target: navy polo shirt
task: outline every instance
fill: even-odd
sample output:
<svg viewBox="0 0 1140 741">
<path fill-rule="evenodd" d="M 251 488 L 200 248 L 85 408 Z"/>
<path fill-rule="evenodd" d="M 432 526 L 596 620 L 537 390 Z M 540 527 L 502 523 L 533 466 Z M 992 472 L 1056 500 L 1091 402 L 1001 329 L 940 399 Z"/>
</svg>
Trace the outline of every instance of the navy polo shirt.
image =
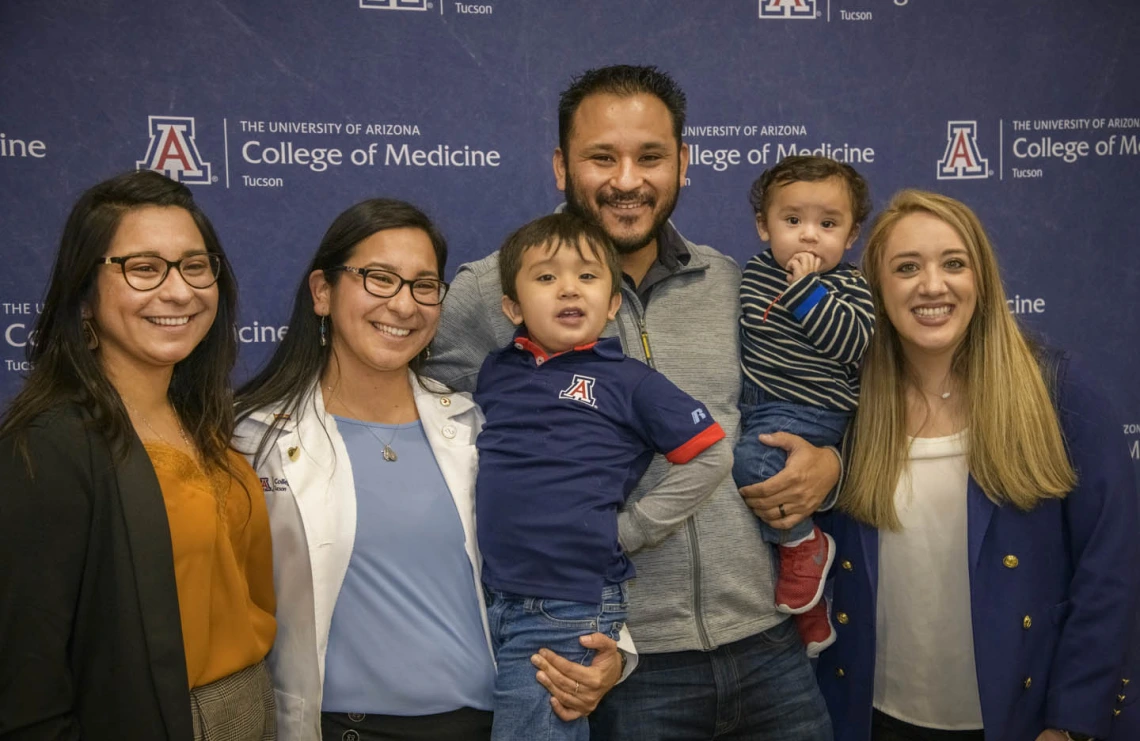
<svg viewBox="0 0 1140 741">
<path fill-rule="evenodd" d="M 633 578 L 634 568 L 618 543 L 617 512 L 658 451 L 674 464 L 685 463 L 726 435 L 704 406 L 642 362 L 625 356 L 619 338 L 608 338 L 550 357 L 521 334 L 512 345 L 489 354 L 481 369 L 475 396 L 487 419 L 476 443 L 479 453 L 476 501 L 478 542 L 484 560 L 482 579 L 489 588 L 526 596 L 599 603 L 603 586 Z"/>
</svg>

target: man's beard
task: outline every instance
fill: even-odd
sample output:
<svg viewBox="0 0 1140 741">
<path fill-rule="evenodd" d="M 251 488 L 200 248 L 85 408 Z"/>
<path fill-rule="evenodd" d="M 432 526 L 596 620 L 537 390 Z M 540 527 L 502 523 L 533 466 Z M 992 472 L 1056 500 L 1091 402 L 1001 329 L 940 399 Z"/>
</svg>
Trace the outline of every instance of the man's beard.
<svg viewBox="0 0 1140 741">
<path fill-rule="evenodd" d="M 663 193 L 660 198 L 651 194 L 643 194 L 639 192 L 623 193 L 610 188 L 599 191 L 592 201 L 588 196 L 580 194 L 568 168 L 566 172 L 565 196 L 568 210 L 575 214 L 596 224 L 604 230 L 613 242 L 619 254 L 625 255 L 637 252 L 655 240 L 660 229 L 670 217 L 676 206 L 680 186 Z M 601 209 L 604 205 L 645 202 L 654 211 L 652 223 L 646 233 L 630 236 L 619 236 L 611 233 L 601 217 Z"/>
</svg>

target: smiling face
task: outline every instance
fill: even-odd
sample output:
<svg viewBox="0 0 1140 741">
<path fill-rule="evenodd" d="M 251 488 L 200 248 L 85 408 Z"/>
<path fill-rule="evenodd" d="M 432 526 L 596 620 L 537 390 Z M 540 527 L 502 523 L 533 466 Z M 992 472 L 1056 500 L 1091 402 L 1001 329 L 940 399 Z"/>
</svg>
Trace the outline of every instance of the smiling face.
<svg viewBox="0 0 1140 741">
<path fill-rule="evenodd" d="M 363 378 L 376 373 L 406 373 L 408 364 L 429 344 L 436 331 L 440 315 L 440 306 L 424 306 L 413 299 L 410 285 L 405 285 L 391 298 L 381 298 L 366 292 L 361 276 L 347 272 L 338 273 L 335 284 L 326 279 L 323 270 L 311 273 L 309 280 L 316 314 L 329 317 L 331 324 L 331 348 L 342 376 L 353 374 Z M 397 228 L 377 232 L 358 243 L 345 261 L 346 265 L 357 268 L 381 268 L 397 274 L 406 280 L 421 278 L 441 279 L 436 255 L 429 237 L 423 230 L 414 228 Z"/>
<path fill-rule="evenodd" d="M 186 283 L 177 269 L 172 268 L 160 286 L 150 291 L 139 291 L 128 285 L 119 264 L 98 265 L 93 299 L 84 309 L 84 316 L 90 320 L 100 341 L 96 351 L 100 363 L 108 377 L 122 382 L 157 369 L 170 372 L 175 364 L 185 359 L 208 333 L 217 313 L 219 289 L 216 283 L 206 288 L 193 288 Z M 182 208 L 149 206 L 132 210 L 123 215 L 105 257 L 146 254 L 174 261 L 207 250 L 204 241 L 191 215 Z"/>
<path fill-rule="evenodd" d="M 952 356 L 967 334 L 977 304 L 977 286 L 971 257 L 961 237 L 950 225 L 929 213 L 917 212 L 900 218 L 886 239 L 878 275 L 884 309 L 901 342 L 904 355 L 912 360 L 920 356 Z"/>
<path fill-rule="evenodd" d="M 807 252 L 821 259 L 820 274 L 839 265 L 845 251 L 850 249 L 858 234 L 858 229 L 854 227 L 849 187 L 840 177 L 816 181 L 798 181 L 775 186 L 767 212 L 757 216 L 757 230 L 762 240 L 769 243 L 775 260 L 783 268 L 796 253 Z"/>
<path fill-rule="evenodd" d="M 620 293 L 614 293 L 612 279 L 606 264 L 593 253 L 589 244 L 582 240 L 579 244 L 543 245 L 530 248 L 523 253 L 519 272 L 516 278 L 517 302 L 505 295 L 502 300 L 504 313 L 516 325 L 525 324 L 529 338 L 548 354 L 560 353 L 594 341 L 599 337 L 607 322 L 615 317 L 621 303 Z"/>
<path fill-rule="evenodd" d="M 600 93 L 586 97 L 575 112 L 566 151 L 556 150 L 553 161 L 557 185 L 565 194 L 568 208 L 602 227 L 622 255 L 636 252 L 654 242 L 658 231 L 673 211 L 688 166 L 688 148 L 676 140 L 669 110 L 658 97 L 645 93 L 628 96 Z"/>
</svg>

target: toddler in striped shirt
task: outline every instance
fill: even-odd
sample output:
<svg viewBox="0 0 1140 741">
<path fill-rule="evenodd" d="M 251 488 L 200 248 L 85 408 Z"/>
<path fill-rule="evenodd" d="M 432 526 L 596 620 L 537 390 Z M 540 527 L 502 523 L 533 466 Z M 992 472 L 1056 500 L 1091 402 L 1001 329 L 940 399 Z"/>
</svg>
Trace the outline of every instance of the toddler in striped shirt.
<svg viewBox="0 0 1140 741">
<path fill-rule="evenodd" d="M 857 403 L 859 365 L 873 332 L 874 312 L 869 287 L 856 267 L 842 261 L 872 209 L 866 181 L 850 166 L 824 157 L 794 156 L 785 158 L 754 181 L 750 194 L 759 236 L 769 247 L 751 259 L 744 269 L 741 290 L 741 434 L 734 452 L 733 476 L 738 487 L 760 483 L 784 469 L 786 450 L 760 442 L 758 435 L 780 432 L 796 434 L 816 446 L 838 446 Z M 763 539 L 777 546 L 779 569 L 775 609 L 793 615 L 810 657 L 816 655 L 836 639 L 822 595 L 825 577 L 834 558 L 834 541 L 814 524 L 809 514 L 783 530 L 760 520 Z M 804 513 L 786 512 L 782 503 L 776 524 L 784 525 Z"/>
</svg>

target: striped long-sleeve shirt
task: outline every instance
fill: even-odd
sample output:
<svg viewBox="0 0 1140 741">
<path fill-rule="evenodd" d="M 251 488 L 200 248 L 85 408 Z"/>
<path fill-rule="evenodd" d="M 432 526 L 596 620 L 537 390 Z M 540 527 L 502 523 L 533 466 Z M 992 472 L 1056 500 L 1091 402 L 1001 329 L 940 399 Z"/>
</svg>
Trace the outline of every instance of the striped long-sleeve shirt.
<svg viewBox="0 0 1140 741">
<path fill-rule="evenodd" d="M 740 323 L 742 373 L 746 378 L 774 397 L 791 402 L 850 412 L 856 408 L 859 389 L 859 365 L 873 332 L 874 312 L 868 285 L 854 265 L 843 263 L 823 274 L 811 274 L 789 285 L 786 272 L 775 260 L 769 249 L 751 258 L 744 271 L 740 294 L 742 312 Z"/>
</svg>

